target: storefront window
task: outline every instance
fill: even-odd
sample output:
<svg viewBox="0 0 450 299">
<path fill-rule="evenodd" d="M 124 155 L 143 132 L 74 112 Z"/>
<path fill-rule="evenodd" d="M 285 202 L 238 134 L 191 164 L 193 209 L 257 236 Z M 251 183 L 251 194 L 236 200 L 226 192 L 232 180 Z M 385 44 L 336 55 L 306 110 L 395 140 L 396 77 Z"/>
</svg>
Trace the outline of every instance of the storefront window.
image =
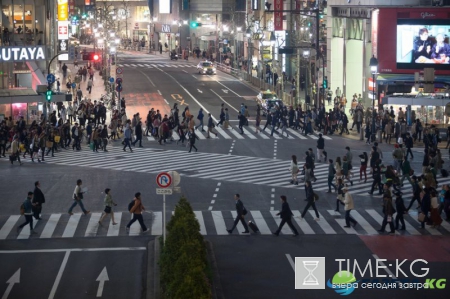
<svg viewBox="0 0 450 299">
<path fill-rule="evenodd" d="M 28 125 L 35 121 L 39 122 L 43 111 L 43 104 L 35 102 L 33 103 L 22 103 L 4 104 L 0 104 L 0 115 L 4 115 L 4 119 L 11 117 L 15 123 L 20 120 L 22 116 Z"/>
<path fill-rule="evenodd" d="M 148 7 L 143 6 L 140 6 L 136 7 L 135 15 L 136 19 L 136 22 L 146 22 L 150 21 L 150 12 Z"/>
</svg>

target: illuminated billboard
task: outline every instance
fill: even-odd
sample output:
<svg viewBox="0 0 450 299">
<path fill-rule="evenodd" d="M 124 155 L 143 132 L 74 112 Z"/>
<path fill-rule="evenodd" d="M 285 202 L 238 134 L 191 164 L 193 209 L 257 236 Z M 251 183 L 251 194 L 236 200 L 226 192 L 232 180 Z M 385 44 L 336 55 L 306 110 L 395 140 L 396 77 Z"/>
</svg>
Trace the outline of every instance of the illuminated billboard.
<svg viewBox="0 0 450 299">
<path fill-rule="evenodd" d="M 159 0 L 159 13 L 162 14 L 170 14 L 171 12 L 172 0 Z"/>
</svg>

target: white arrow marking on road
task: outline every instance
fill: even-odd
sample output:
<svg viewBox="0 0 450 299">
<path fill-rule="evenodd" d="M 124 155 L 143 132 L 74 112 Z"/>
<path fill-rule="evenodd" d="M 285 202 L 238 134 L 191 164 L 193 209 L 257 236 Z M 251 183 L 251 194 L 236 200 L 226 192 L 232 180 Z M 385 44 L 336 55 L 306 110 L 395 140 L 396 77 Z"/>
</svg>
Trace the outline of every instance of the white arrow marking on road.
<svg viewBox="0 0 450 299">
<path fill-rule="evenodd" d="M 203 93 L 199 88 L 198 91 L 199 93 Z"/>
<path fill-rule="evenodd" d="M 99 285 L 97 293 L 97 297 L 102 297 L 103 290 L 105 281 L 109 281 L 109 278 L 107 273 L 106 266 L 105 266 L 102 271 L 99 275 L 96 281 L 99 281 Z"/>
<path fill-rule="evenodd" d="M 15 283 L 20 283 L 20 267 L 7 282 L 8 286 L 3 296 L 2 295 L 2 299 L 7 299 Z"/>
<path fill-rule="evenodd" d="M 227 94 L 228 94 L 228 90 L 226 89 L 222 89 L 223 92 Z"/>
</svg>

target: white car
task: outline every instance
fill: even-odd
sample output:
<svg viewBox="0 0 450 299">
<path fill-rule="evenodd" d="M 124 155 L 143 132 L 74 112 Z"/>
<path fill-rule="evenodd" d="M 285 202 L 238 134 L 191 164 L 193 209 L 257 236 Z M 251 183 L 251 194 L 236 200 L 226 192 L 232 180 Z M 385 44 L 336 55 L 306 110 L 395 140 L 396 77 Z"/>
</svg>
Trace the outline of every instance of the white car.
<svg viewBox="0 0 450 299">
<path fill-rule="evenodd" d="M 215 68 L 213 63 L 209 61 L 201 61 L 197 66 L 197 70 L 199 74 L 216 74 L 216 68 Z"/>
</svg>

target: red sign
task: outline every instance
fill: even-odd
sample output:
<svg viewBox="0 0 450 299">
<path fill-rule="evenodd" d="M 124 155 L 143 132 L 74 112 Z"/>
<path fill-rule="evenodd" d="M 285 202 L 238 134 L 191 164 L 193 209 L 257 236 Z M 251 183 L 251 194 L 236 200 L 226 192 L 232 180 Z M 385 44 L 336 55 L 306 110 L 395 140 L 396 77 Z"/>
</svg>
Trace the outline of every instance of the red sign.
<svg viewBox="0 0 450 299">
<path fill-rule="evenodd" d="M 59 34 L 63 34 L 63 35 L 67 34 L 68 29 L 67 26 L 59 26 Z"/>
<path fill-rule="evenodd" d="M 68 4 L 69 14 L 72 15 L 74 13 L 75 9 L 75 0 L 68 0 Z"/>
<path fill-rule="evenodd" d="M 172 179 L 169 173 L 165 172 L 161 172 L 163 173 L 159 173 L 156 178 L 157 185 L 161 188 L 167 188 L 171 185 L 172 181 Z"/>
<path fill-rule="evenodd" d="M 274 29 L 275 31 L 279 31 L 283 30 L 283 11 L 282 13 L 283 7 L 283 0 L 274 0 Z"/>
</svg>

